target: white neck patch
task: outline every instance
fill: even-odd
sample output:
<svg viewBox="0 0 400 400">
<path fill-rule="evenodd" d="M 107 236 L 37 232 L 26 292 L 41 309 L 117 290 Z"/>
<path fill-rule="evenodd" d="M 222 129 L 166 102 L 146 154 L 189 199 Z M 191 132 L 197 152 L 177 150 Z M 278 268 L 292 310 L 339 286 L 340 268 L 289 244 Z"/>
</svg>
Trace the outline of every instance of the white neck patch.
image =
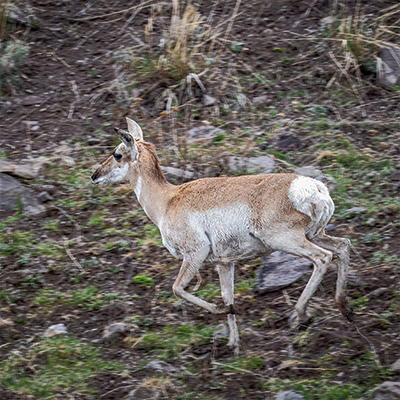
<svg viewBox="0 0 400 400">
<path fill-rule="evenodd" d="M 139 177 L 135 187 L 134 190 L 135 193 L 138 201 L 140 201 L 140 197 L 141 191 L 142 182 L 141 177 Z"/>
</svg>

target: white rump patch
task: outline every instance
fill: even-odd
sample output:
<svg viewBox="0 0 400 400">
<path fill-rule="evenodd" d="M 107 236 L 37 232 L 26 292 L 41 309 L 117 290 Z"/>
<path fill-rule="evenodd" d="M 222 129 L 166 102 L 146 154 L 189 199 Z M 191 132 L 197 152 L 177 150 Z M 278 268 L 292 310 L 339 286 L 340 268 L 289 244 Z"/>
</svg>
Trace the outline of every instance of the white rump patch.
<svg viewBox="0 0 400 400">
<path fill-rule="evenodd" d="M 305 231 L 307 237 L 311 238 L 319 234 L 323 228 L 329 221 L 334 211 L 334 204 L 325 185 L 319 181 L 308 177 L 300 176 L 294 180 L 293 180 L 289 189 L 288 196 L 293 205 L 297 210 L 310 217 L 311 221 Z"/>
</svg>

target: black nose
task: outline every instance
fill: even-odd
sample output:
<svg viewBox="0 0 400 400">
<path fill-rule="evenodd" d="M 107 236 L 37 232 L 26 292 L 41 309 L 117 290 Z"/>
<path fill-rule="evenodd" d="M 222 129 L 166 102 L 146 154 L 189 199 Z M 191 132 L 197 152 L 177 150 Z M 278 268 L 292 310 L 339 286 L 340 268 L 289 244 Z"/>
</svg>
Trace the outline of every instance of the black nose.
<svg viewBox="0 0 400 400">
<path fill-rule="evenodd" d="M 96 179 L 97 180 L 99 174 L 97 169 L 92 175 L 91 178 L 94 183 L 95 183 Z"/>
</svg>

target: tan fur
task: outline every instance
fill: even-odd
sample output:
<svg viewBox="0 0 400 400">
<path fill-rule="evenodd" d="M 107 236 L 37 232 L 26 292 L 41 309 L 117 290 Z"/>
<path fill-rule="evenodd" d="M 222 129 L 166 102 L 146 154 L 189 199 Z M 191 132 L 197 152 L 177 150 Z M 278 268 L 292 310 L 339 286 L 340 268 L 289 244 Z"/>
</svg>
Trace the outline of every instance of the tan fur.
<svg viewBox="0 0 400 400">
<path fill-rule="evenodd" d="M 227 313 L 230 331 L 229 344 L 238 352 L 239 340 L 233 308 L 234 262 L 267 254 L 275 249 L 310 259 L 316 265 L 313 274 L 297 304 L 293 326 L 307 320 L 306 308 L 309 300 L 317 288 L 333 256 L 337 257 L 339 270 L 336 297 L 336 301 L 343 314 L 349 318 L 351 314 L 346 304 L 346 283 L 348 267 L 348 240 L 326 236 L 323 230 L 334 210 L 334 206 L 327 190 L 320 182 L 292 174 L 276 174 L 234 177 L 206 178 L 176 186 L 167 182 L 160 169 L 157 155 L 153 146 L 144 141 L 141 129 L 134 121 L 127 119 L 129 132 L 117 130 L 123 143 L 115 151 L 113 156 L 106 160 L 92 176 L 94 183 L 114 182 L 128 178 L 139 201 L 149 218 L 159 227 L 164 245 L 175 256 L 183 259 L 182 267 L 173 287 L 175 295 L 217 314 Z M 192 278 L 197 274 L 204 261 L 217 262 L 225 308 L 200 299 L 184 290 Z"/>
</svg>

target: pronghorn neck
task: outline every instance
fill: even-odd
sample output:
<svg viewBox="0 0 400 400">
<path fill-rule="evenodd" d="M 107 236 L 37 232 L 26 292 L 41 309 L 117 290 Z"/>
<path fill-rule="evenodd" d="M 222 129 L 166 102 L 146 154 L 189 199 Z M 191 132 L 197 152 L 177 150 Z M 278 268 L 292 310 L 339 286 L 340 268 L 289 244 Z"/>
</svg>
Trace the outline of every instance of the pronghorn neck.
<svg viewBox="0 0 400 400">
<path fill-rule="evenodd" d="M 139 154 L 138 159 L 134 166 L 130 175 L 130 183 L 136 195 L 138 201 L 149 218 L 158 226 L 162 223 L 163 216 L 166 210 L 169 198 L 175 190 L 175 186 L 169 183 L 165 178 L 160 168 L 157 155 L 153 146 L 145 141 L 137 143 Z"/>
</svg>

